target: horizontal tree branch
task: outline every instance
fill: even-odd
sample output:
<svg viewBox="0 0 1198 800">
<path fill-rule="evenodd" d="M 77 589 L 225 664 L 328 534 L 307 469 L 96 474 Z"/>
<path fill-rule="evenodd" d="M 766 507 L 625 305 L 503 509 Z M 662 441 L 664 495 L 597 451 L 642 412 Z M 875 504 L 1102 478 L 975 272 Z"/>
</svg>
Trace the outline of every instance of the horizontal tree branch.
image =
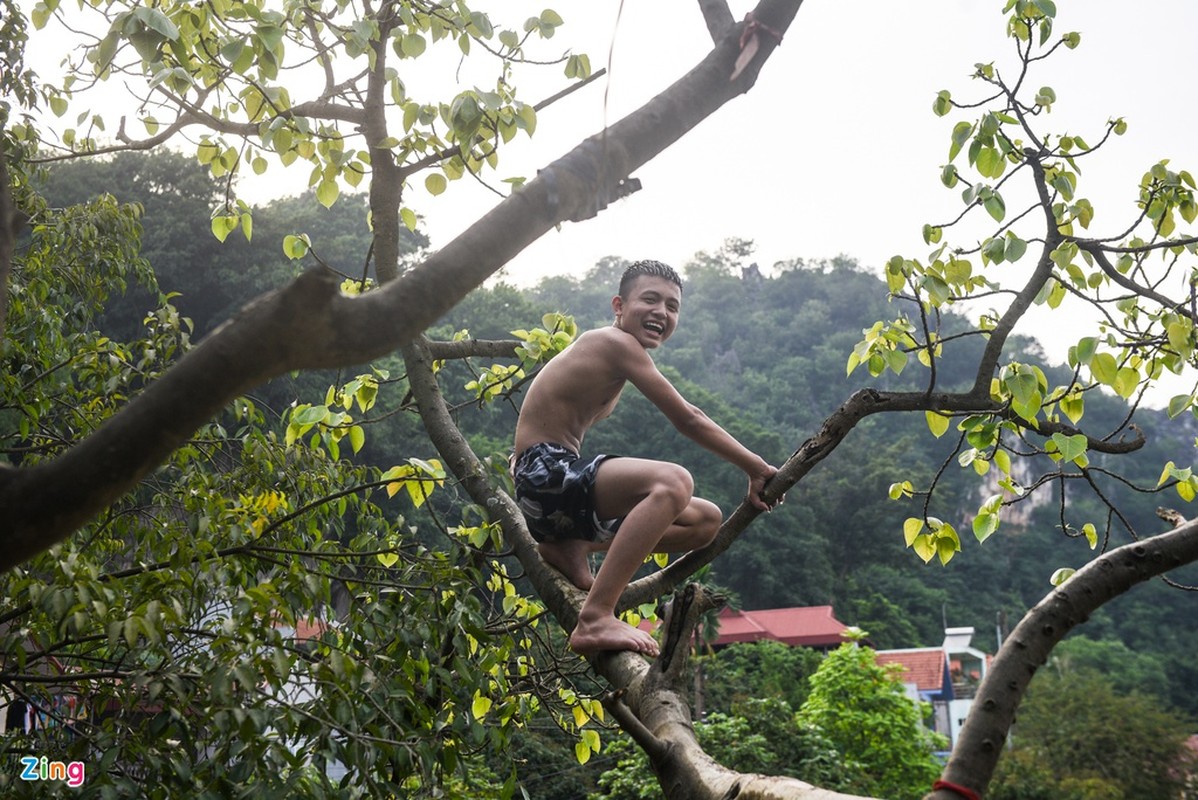
<svg viewBox="0 0 1198 800">
<path fill-rule="evenodd" d="M 427 341 L 426 346 L 431 357 L 436 360 L 455 360 L 473 357 L 492 358 L 512 358 L 516 356 L 515 349 L 525 343 L 519 340 L 490 340 L 467 339 L 458 341 Z"/>
</svg>

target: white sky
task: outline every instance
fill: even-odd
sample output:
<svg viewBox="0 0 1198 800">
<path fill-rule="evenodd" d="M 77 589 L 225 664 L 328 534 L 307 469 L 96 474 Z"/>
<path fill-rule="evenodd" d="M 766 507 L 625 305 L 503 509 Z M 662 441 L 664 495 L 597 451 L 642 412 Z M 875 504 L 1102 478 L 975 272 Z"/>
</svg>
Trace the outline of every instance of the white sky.
<svg viewBox="0 0 1198 800">
<path fill-rule="evenodd" d="M 929 108 L 937 90 L 948 87 L 958 99 L 977 97 L 981 86 L 968 78 L 976 62 L 1014 63 L 995 0 L 806 0 L 781 47 L 766 66 L 754 90 L 729 104 L 638 173 L 645 188 L 592 219 L 549 234 L 512 262 L 506 274 L 521 284 L 547 274 L 583 270 L 607 254 L 681 262 L 698 249 L 715 249 L 728 235 L 755 239 L 762 267 L 788 257 L 818 258 L 846 254 L 874 267 L 897 253 L 923 257 L 922 224 L 954 218 L 961 207 L 958 190 L 945 190 L 938 179 L 956 117 L 936 118 Z M 1080 30 L 1082 47 L 1053 57 L 1030 81 L 1055 88 L 1059 101 L 1045 121 L 1056 132 L 1072 132 L 1096 142 L 1108 117 L 1125 116 L 1130 131 L 1083 165 L 1081 196 L 1090 197 L 1098 212 L 1093 230 L 1116 231 L 1130 221 L 1136 184 L 1147 167 L 1164 156 L 1180 167 L 1198 168 L 1198 139 L 1195 135 L 1198 3 L 1181 0 L 1061 0 L 1056 31 Z M 616 1 L 561 8 L 566 24 L 558 35 L 603 67 L 614 35 L 607 115 L 612 122 L 668 85 L 706 53 L 711 44 L 695 4 L 626 0 L 618 26 L 615 22 Z M 500 166 L 527 175 L 603 125 L 603 86 L 594 85 L 544 111 L 537 136 Z M 457 185 L 452 192 L 419 203 L 435 245 L 447 241 L 493 202 L 485 192 Z M 734 3 L 738 16 L 752 5 Z"/>
<path fill-rule="evenodd" d="M 983 86 L 969 79 L 974 63 L 991 61 L 1010 74 L 1014 61 L 1012 43 L 1003 35 L 1002 0 L 806 0 L 781 47 L 767 63 L 753 91 L 729 104 L 636 174 L 645 188 L 584 223 L 567 223 L 517 256 L 501 275 L 523 285 L 550 274 L 583 273 L 604 255 L 656 258 L 680 265 L 697 250 L 714 249 L 729 235 L 756 240 L 761 267 L 792 256 L 814 259 L 846 254 L 875 269 L 896 253 L 921 259 L 928 253 L 919 233 L 924 223 L 948 221 L 962 209 L 959 190 L 945 190 L 937 177 L 947 158 L 950 131 L 960 114 L 938 119 L 930 111 L 936 91 L 949 88 L 957 100 L 980 99 Z M 1079 193 L 1095 205 L 1094 235 L 1120 233 L 1134 216 L 1135 187 L 1144 171 L 1160 157 L 1198 174 L 1197 5 L 1193 0 L 1059 0 L 1056 32 L 1081 31 L 1081 47 L 1055 55 L 1028 78 L 1035 88 L 1047 84 L 1056 90 L 1058 102 L 1041 126 L 1098 141 L 1109 117 L 1124 116 L 1129 132 L 1083 163 Z M 501 153 L 499 177 L 528 175 L 664 89 L 710 50 L 710 40 L 696 3 L 635 0 L 619 0 L 550 3 L 546 0 L 476 0 L 475 6 L 514 26 L 551 4 L 566 22 L 542 52 L 586 52 L 596 70 L 611 63 L 611 74 L 542 112 L 535 138 L 520 136 Z M 445 244 L 499 199 L 467 178 L 439 197 L 426 197 L 419 178 L 406 199 L 424 217 L 434 248 Z M 456 46 L 449 43 L 437 54 L 398 64 L 411 95 L 428 102 L 453 96 L 455 79 L 486 87 L 491 74 L 459 72 Z M 254 203 L 304 188 L 309 170 L 301 166 L 284 176 L 274 164 L 264 180 L 242 182 L 243 195 Z M 534 103 L 566 86 L 558 67 L 517 75 L 521 99 Z M 1050 353 L 1059 358 L 1081 332 L 1060 336 L 1062 323 L 1034 320 Z M 63 51 L 42 39 L 30 51 L 36 59 L 57 58 Z M 733 0 L 733 12 L 740 18 L 754 3 Z M 990 231 L 974 229 L 974 240 Z"/>
<path fill-rule="evenodd" d="M 977 62 L 990 62 L 1011 75 L 1015 59 L 997 0 L 807 0 L 752 91 L 732 102 L 636 174 L 645 188 L 592 219 L 551 232 L 511 262 L 503 276 L 519 284 L 530 283 L 544 275 L 584 271 L 602 256 L 651 257 L 679 264 L 700 249 L 716 249 L 729 235 L 754 239 L 762 268 L 789 257 L 816 259 L 845 254 L 876 270 L 895 253 L 923 259 L 922 225 L 949 221 L 961 211 L 960 189 L 946 190 L 939 181 L 953 124 L 966 117 L 956 113 L 939 119 L 930 110 L 936 91 L 948 88 L 958 100 L 982 99 L 984 86 L 969 78 Z M 1060 0 L 1055 32 L 1080 31 L 1081 47 L 1058 52 L 1027 78 L 1034 88 L 1051 85 L 1059 98 L 1040 130 L 1080 135 L 1094 145 L 1111 117 L 1125 117 L 1129 131 L 1083 162 L 1078 196 L 1090 198 L 1097 212 L 1090 230 L 1094 236 L 1121 233 L 1138 213 L 1134 205 L 1140 176 L 1157 160 L 1168 157 L 1175 168 L 1198 169 L 1198 47 L 1198 4 L 1190 0 Z M 614 36 L 606 119 L 614 121 L 665 87 L 708 52 L 710 40 L 695 4 L 627 0 L 617 26 L 615 1 L 561 9 L 567 23 L 558 35 L 603 67 Z M 593 86 L 544 111 L 536 138 L 502 165 L 529 174 L 604 125 L 603 87 Z M 491 204 L 491 198 L 464 186 L 420 203 L 435 246 L 449 240 Z M 1035 307 L 1019 332 L 1036 334 L 1056 361 L 1082 336 L 1090 314 L 1069 297 L 1059 314 Z M 1191 387 L 1189 380 L 1171 379 L 1149 399 L 1154 406 Z M 986 214 L 975 213 L 972 243 L 994 231 Z M 738 19 L 754 4 L 733 2 Z M 1040 232 L 1027 224 L 1018 230 L 1027 238 Z M 1020 207 L 1008 194 L 1007 211 Z"/>
</svg>

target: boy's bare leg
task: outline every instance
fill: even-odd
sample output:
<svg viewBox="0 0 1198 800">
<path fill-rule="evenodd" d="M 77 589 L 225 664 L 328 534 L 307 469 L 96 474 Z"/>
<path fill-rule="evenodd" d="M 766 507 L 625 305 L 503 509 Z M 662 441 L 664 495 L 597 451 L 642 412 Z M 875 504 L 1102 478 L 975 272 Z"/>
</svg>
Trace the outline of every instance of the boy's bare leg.
<svg viewBox="0 0 1198 800">
<path fill-rule="evenodd" d="M 601 548 L 593 542 L 577 539 L 542 542 L 538 546 L 538 551 L 545 562 L 564 574 L 568 580 L 580 589 L 587 591 L 592 587 L 594 580 L 588 556 Z"/>
<path fill-rule="evenodd" d="M 653 552 L 681 553 L 700 548 L 709 544 L 722 521 L 721 511 L 715 505 L 700 498 L 692 498 L 686 509 L 667 529 Z M 578 588 L 588 592 L 593 585 L 594 579 L 589 558 L 592 553 L 607 551 L 611 541 L 600 543 L 573 539 L 543 542 L 538 545 L 538 551 L 545 562 L 559 571 Z"/>
<path fill-rule="evenodd" d="M 609 545 L 607 553 L 580 612 L 578 622 L 570 638 L 571 647 L 577 652 L 588 655 L 605 650 L 631 650 L 653 656 L 658 654 L 658 645 L 649 634 L 617 619 L 613 611 L 621 593 L 649 554 L 655 551 L 669 531 L 671 547 L 702 538 L 709 542 L 719 524 L 718 509 L 705 501 L 692 502 L 693 481 L 686 470 L 674 464 L 629 458 L 607 460 L 600 468 L 595 485 L 596 510 L 601 518 L 625 517 L 619 532 Z"/>
</svg>

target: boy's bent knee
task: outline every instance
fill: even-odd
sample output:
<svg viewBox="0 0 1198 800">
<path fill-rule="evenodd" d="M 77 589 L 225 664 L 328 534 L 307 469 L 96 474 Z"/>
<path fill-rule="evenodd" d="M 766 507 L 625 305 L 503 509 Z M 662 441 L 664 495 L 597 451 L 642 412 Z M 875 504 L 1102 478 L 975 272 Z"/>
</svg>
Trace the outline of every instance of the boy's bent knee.
<svg viewBox="0 0 1198 800">
<path fill-rule="evenodd" d="M 693 496 L 694 486 L 693 478 L 690 472 L 681 466 L 669 464 L 667 469 L 663 469 L 655 482 L 655 490 L 663 493 L 669 497 L 676 506 L 678 514 L 689 504 Z"/>
<path fill-rule="evenodd" d="M 694 505 L 699 514 L 699 521 L 696 527 L 700 532 L 701 537 L 705 539 L 704 545 L 711 542 L 716 536 L 723 521 L 723 515 L 719 508 L 712 502 L 701 499 L 695 499 Z"/>
</svg>

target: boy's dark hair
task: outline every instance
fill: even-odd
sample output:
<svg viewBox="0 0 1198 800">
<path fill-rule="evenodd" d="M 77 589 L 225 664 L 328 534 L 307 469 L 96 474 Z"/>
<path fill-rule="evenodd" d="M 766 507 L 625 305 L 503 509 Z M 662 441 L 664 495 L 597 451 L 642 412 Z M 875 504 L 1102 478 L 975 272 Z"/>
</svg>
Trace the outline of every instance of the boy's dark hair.
<svg viewBox="0 0 1198 800">
<path fill-rule="evenodd" d="M 634 262 L 623 273 L 619 286 L 619 295 L 626 298 L 628 290 L 633 282 L 641 276 L 647 276 L 663 278 L 675 283 L 681 290 L 683 286 L 680 276 L 674 269 L 660 261 L 647 259 Z"/>
</svg>

